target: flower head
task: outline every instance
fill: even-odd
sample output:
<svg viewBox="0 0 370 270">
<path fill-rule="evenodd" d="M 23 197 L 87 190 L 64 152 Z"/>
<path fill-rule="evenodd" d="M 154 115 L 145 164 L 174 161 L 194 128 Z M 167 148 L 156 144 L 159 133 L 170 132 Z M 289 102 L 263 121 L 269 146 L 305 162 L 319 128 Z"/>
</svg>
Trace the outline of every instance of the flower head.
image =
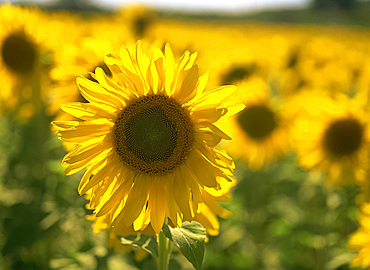
<svg viewBox="0 0 370 270">
<path fill-rule="evenodd" d="M 32 116 L 41 104 L 42 92 L 42 86 L 45 80 L 45 76 L 43 70 L 48 68 L 46 64 L 41 59 L 48 51 L 45 40 L 45 33 L 43 27 L 43 17 L 41 13 L 38 9 L 23 8 L 8 3 L 0 5 L 0 76 L 3 78 L 2 83 L 2 90 L 0 93 L 0 111 L 16 111 L 17 118 L 26 119 Z"/>
<path fill-rule="evenodd" d="M 97 67 L 93 76 L 96 82 L 81 77 L 76 80 L 81 93 L 89 103 L 74 103 L 63 105 L 61 109 L 82 120 L 78 121 L 53 121 L 61 140 L 78 145 L 64 157 L 62 165 L 67 167 L 65 174 L 71 174 L 86 168 L 79 187 L 80 194 L 91 193 L 90 208 L 95 209 L 97 217 L 108 215 L 112 228 L 125 227 L 130 228 L 133 232 L 149 230 L 159 234 L 166 216 L 174 226 L 181 226 L 183 220 L 193 220 L 197 213 L 201 212 L 204 190 L 222 191 L 221 183 L 225 180 L 231 182 L 234 166 L 232 159 L 215 146 L 223 139 L 230 138 L 213 124 L 227 113 L 231 114 L 240 111 L 244 106 L 234 106 L 230 111 L 222 101 L 237 89 L 232 86 L 225 86 L 205 91 L 207 75 L 199 76 L 198 66 L 194 64 L 197 54 L 185 52 L 180 61 L 176 62 L 169 45 L 165 45 L 165 52 L 155 48 L 151 53 L 145 53 L 140 40 L 134 48 L 121 47 L 120 55 L 107 55 L 105 62 L 113 76 L 114 80 L 105 74 L 102 68 Z M 223 196 L 222 192 L 214 192 L 217 197 Z"/>
<path fill-rule="evenodd" d="M 258 170 L 276 160 L 282 156 L 289 150 L 289 127 L 288 122 L 281 105 L 277 100 L 273 98 L 266 83 L 259 76 L 254 76 L 249 79 L 239 84 L 237 93 L 232 99 L 239 100 L 245 104 L 246 108 L 230 120 L 221 121 L 221 127 L 229 131 L 234 143 L 225 142 L 224 144 L 233 158 L 240 158 L 248 163 L 250 169 L 254 170 Z"/>
<path fill-rule="evenodd" d="M 349 98 L 344 95 L 338 95 L 336 99 L 317 93 L 308 92 L 301 94 L 292 100 L 295 104 L 297 108 L 301 108 L 296 121 L 293 131 L 294 143 L 297 150 L 298 161 L 304 167 L 308 169 L 317 169 L 328 174 L 328 184 L 335 185 L 341 185 L 353 182 L 361 183 L 364 179 L 364 173 L 368 165 L 368 145 L 370 138 L 368 118 L 362 102 L 358 102 L 357 98 Z"/>
</svg>

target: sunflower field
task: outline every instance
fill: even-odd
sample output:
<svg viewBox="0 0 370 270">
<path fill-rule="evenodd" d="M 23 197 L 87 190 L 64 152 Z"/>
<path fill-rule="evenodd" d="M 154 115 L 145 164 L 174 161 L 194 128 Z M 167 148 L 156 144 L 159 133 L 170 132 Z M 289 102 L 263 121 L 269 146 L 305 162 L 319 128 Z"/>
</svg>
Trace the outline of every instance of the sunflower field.
<svg viewBox="0 0 370 270">
<path fill-rule="evenodd" d="M 166 16 L 152 7 L 137 5 L 125 6 L 110 13 L 55 11 L 3 3 L 0 11 L 0 270 L 31 270 L 42 269 L 65 270 L 165 269 L 316 270 L 370 269 L 370 28 L 351 26 L 275 23 Z"/>
</svg>

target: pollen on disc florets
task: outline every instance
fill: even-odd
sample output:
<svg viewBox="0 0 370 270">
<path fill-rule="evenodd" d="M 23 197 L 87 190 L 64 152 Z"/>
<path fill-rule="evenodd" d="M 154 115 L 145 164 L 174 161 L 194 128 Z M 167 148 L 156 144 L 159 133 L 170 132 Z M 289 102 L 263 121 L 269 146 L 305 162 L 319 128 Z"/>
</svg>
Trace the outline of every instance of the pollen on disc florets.
<svg viewBox="0 0 370 270">
<path fill-rule="evenodd" d="M 130 168 L 137 173 L 143 173 L 149 175 L 162 175 L 171 172 L 185 161 L 192 147 L 194 140 L 194 130 L 189 111 L 184 108 L 174 99 L 170 97 L 162 95 L 146 95 L 134 100 L 121 110 L 116 120 L 114 128 L 114 136 L 115 148 L 122 161 Z"/>
</svg>

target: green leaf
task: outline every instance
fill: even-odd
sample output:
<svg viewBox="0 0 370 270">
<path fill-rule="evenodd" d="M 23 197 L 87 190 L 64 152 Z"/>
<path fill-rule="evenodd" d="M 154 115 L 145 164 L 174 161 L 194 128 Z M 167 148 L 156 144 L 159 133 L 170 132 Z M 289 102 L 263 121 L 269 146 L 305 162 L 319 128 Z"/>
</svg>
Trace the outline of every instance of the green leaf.
<svg viewBox="0 0 370 270">
<path fill-rule="evenodd" d="M 154 236 L 150 235 L 136 234 L 138 235 L 132 235 L 120 238 L 122 244 L 136 246 L 134 247 L 139 247 L 143 249 L 149 253 L 154 257 L 157 258 L 158 256 L 158 247 L 156 239 Z"/>
<path fill-rule="evenodd" d="M 169 226 L 165 223 L 164 223 L 162 228 L 162 232 L 163 232 L 165 236 L 173 242 L 172 236 L 171 235 L 170 226 Z"/>
<path fill-rule="evenodd" d="M 180 229 L 171 227 L 165 224 L 162 230 L 166 237 L 170 239 L 180 250 L 190 263 L 191 262 L 195 269 L 201 269 L 202 264 L 204 256 L 206 232 L 202 225 L 197 222 L 193 221 L 194 222 L 184 222 Z"/>
</svg>

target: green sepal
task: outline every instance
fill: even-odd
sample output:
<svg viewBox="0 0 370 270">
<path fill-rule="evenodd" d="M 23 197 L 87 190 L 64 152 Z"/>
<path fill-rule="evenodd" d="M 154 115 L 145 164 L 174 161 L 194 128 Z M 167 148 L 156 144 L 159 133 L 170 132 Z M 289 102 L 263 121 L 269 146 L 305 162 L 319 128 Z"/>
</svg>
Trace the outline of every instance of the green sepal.
<svg viewBox="0 0 370 270">
<path fill-rule="evenodd" d="M 146 235 L 142 234 L 138 233 L 140 234 L 121 237 L 120 236 L 121 243 L 125 245 L 131 245 L 135 247 L 139 247 L 143 249 L 149 253 L 155 258 L 158 258 L 158 246 L 157 241 L 155 237 L 151 235 Z"/>
<path fill-rule="evenodd" d="M 190 222 L 184 222 L 180 229 L 171 227 L 164 223 L 162 230 L 166 237 L 172 241 L 180 250 L 187 259 L 197 270 L 201 269 L 204 256 L 206 231 L 200 223 L 194 221 Z"/>
</svg>

